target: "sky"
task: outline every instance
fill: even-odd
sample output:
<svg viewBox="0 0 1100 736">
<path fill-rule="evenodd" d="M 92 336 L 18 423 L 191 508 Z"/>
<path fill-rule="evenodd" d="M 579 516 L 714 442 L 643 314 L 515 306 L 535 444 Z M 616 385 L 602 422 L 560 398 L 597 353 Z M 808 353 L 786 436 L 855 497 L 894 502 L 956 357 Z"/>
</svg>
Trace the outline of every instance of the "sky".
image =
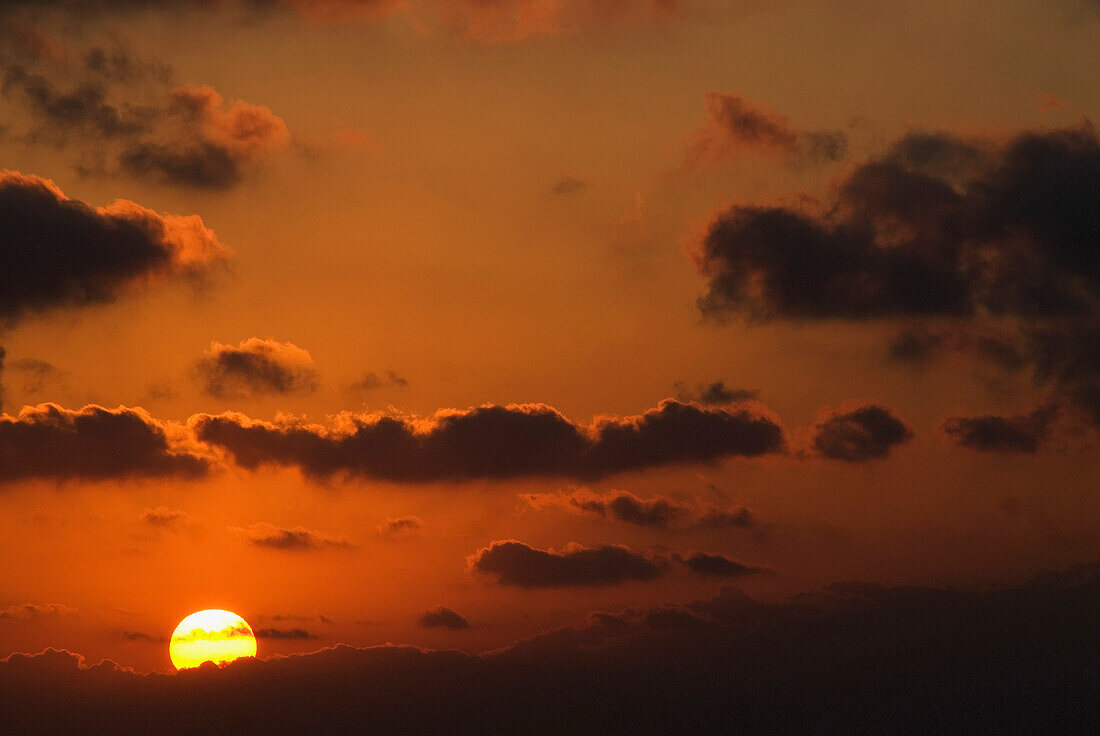
<svg viewBox="0 0 1100 736">
<path fill-rule="evenodd" d="M 622 629 L 650 644 L 660 616 L 680 616 L 676 645 L 713 671 L 705 638 L 744 647 L 743 621 L 722 606 L 743 596 L 781 633 L 792 607 L 807 605 L 858 630 L 963 589 L 968 626 L 1013 600 L 1028 609 L 1054 585 L 1066 607 L 1095 596 L 1100 545 L 1096 474 L 1100 415 L 1100 90 L 1100 6 L 1092 0 L 841 2 L 834 0 L 107 0 L 15 0 L 0 3 L 0 659 L 0 682 L 37 682 L 16 667 L 60 667 L 77 685 L 93 671 L 124 702 L 174 676 L 167 641 L 185 615 L 210 607 L 236 612 L 254 628 L 262 666 L 368 670 L 407 655 L 414 680 L 451 665 L 491 689 L 510 667 L 540 669 L 549 631 L 605 653 L 598 667 L 624 667 Z M 278 673 L 235 669 L 255 684 Z M 873 615 L 835 599 L 874 601 Z M 106 658 L 114 675 L 86 668 Z"/>
</svg>

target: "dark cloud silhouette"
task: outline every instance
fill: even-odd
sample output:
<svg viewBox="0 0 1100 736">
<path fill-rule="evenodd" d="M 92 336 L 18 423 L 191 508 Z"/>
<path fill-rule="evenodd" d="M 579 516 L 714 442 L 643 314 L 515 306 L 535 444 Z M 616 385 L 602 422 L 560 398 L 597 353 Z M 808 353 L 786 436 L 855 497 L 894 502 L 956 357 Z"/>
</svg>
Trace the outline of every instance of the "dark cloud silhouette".
<svg viewBox="0 0 1100 736">
<path fill-rule="evenodd" d="M 813 450 L 826 458 L 850 462 L 861 462 L 886 457 L 894 447 L 908 441 L 913 435 L 912 431 L 886 407 L 872 404 L 862 405 L 847 405 L 835 410 L 823 410 L 814 426 L 811 443 Z"/>
<path fill-rule="evenodd" d="M 744 507 L 722 508 L 699 502 L 693 505 L 681 503 L 661 496 L 643 499 L 625 491 L 613 491 L 601 495 L 581 488 L 568 493 L 534 494 L 521 494 L 521 498 L 533 508 L 538 509 L 553 507 L 581 513 L 590 513 L 639 526 L 664 529 L 676 525 L 693 529 L 749 528 L 755 526 L 756 521 L 752 513 Z"/>
<path fill-rule="evenodd" d="M 0 275 L 0 321 L 11 323 L 31 313 L 62 307 L 73 307 L 113 301 L 127 286 L 156 278 L 199 278 L 225 261 L 228 253 L 198 216 L 161 215 L 124 199 L 98 209 L 69 198 L 49 180 L 9 171 L 0 173 L 0 259 L 6 264 Z"/>
<path fill-rule="evenodd" d="M 347 548 L 351 546 L 349 541 L 341 537 L 333 537 L 320 532 L 299 526 L 286 528 L 266 523 L 257 523 L 246 528 L 234 527 L 230 529 L 250 544 L 260 547 L 288 551 L 313 551 L 328 548 Z"/>
<path fill-rule="evenodd" d="M 139 520 L 144 524 L 156 527 L 165 528 L 175 528 L 188 522 L 190 518 L 188 514 L 180 510 L 172 509 L 165 506 L 159 506 L 159 507 L 146 509 L 140 516 Z"/>
<path fill-rule="evenodd" d="M 412 515 L 396 517 L 387 518 L 378 528 L 379 534 L 384 537 L 395 537 L 416 532 L 423 528 L 423 520 L 419 517 Z"/>
<path fill-rule="evenodd" d="M 693 391 L 685 382 L 676 382 L 673 387 L 676 392 L 676 399 L 682 402 L 695 402 L 705 405 L 721 405 L 758 399 L 759 391 L 746 389 L 735 389 L 727 387 L 724 381 L 719 380 L 708 384 L 699 384 Z"/>
<path fill-rule="evenodd" d="M 708 280 L 708 290 L 698 301 L 703 312 L 715 316 L 738 314 L 758 319 L 863 319 L 873 317 L 970 316 L 980 307 L 1000 314 L 1027 317 L 1080 312 L 1091 308 L 1100 285 L 1100 259 L 1091 246 L 1100 236 L 1100 217 L 1096 213 L 1100 190 L 1100 145 L 1091 124 L 1075 128 L 1020 134 L 1002 146 L 972 146 L 947 135 L 912 134 L 901 139 L 886 155 L 858 166 L 839 184 L 837 201 L 821 216 L 779 207 L 734 206 L 712 222 L 698 253 L 698 265 Z"/>
<path fill-rule="evenodd" d="M 689 147 L 687 165 L 691 167 L 727 158 L 745 149 L 782 154 L 792 165 L 801 166 L 834 162 L 844 158 L 848 149 L 848 137 L 843 131 L 806 131 L 795 128 L 785 117 L 741 95 L 712 92 L 705 95 L 709 123 L 696 133 Z"/>
<path fill-rule="evenodd" d="M 48 38 L 29 25 L 0 23 L 0 38 L 9 47 L 0 51 L 0 93 L 27 113 L 31 123 L 20 135 L 26 141 L 70 149 L 77 153 L 75 168 L 81 173 L 113 176 L 119 174 L 184 187 L 225 189 L 238 183 L 289 144 L 290 136 L 284 121 L 268 108 L 238 100 L 228 104 L 212 86 L 177 83 L 174 69 L 157 61 L 138 58 L 121 46 L 89 47 L 77 54 L 57 52 Z"/>
<path fill-rule="evenodd" d="M 26 407 L 16 416 L 0 415 L 0 484 L 30 479 L 77 480 L 126 479 L 144 477 L 198 478 L 208 473 L 210 466 L 208 458 L 186 444 L 182 429 L 154 419 L 143 410 L 121 407 L 114 410 L 92 405 L 76 410 L 68 410 L 54 404 L 43 404 L 33 407 Z"/>
<path fill-rule="evenodd" d="M 571 194 L 579 192 L 583 190 L 588 186 L 585 181 L 572 177 L 565 177 L 556 182 L 552 188 L 552 192 L 556 194 Z"/>
<path fill-rule="evenodd" d="M 39 394 L 49 384 L 58 382 L 63 376 L 63 372 L 49 362 L 32 358 L 23 358 L 10 361 L 6 366 L 9 370 L 22 376 L 22 391 L 24 395 L 30 395 Z M 3 356 L 0 354 L 0 371 L 3 367 Z"/>
<path fill-rule="evenodd" d="M 593 614 L 586 625 L 556 629 L 479 656 L 390 645 L 361 649 L 341 645 L 300 656 L 239 660 L 222 668 L 207 666 L 174 674 L 139 674 L 107 661 L 93 665 L 74 653 L 49 649 L 35 655 L 13 654 L 0 662 L 0 696 L 7 730 L 28 736 L 63 733 L 118 734 L 230 732 L 237 734 L 404 734 L 723 733 L 784 734 L 927 733 L 1090 733 L 1100 716 L 1095 690 L 1100 649 L 1094 618 L 1100 599 L 1099 571 L 1093 566 L 1038 577 L 1024 584 L 976 592 L 957 588 L 895 587 L 848 582 L 774 603 L 759 602 L 728 586 L 713 598 L 643 609 Z"/>
<path fill-rule="evenodd" d="M 680 562 L 690 571 L 708 576 L 725 578 L 740 576 L 761 571 L 761 568 L 748 566 L 721 555 L 697 552 L 687 555 L 677 555 L 675 559 Z"/>
<path fill-rule="evenodd" d="M 362 379 L 351 384 L 351 388 L 363 391 L 368 391 L 386 387 L 404 388 L 408 385 L 408 381 L 393 371 L 385 371 L 382 375 L 372 371 L 367 373 Z"/>
<path fill-rule="evenodd" d="M 1056 407 L 1043 407 L 1026 415 L 1011 417 L 992 415 L 947 417 L 942 424 L 942 430 L 956 445 L 984 452 L 1035 453 L 1050 434 L 1052 423 L 1058 413 Z"/>
<path fill-rule="evenodd" d="M 709 408 L 667 400 L 642 415 L 598 418 L 588 427 L 575 424 L 550 407 L 539 404 L 499 406 L 489 405 L 462 411 L 441 412 L 427 425 L 395 416 L 342 414 L 335 429 L 299 423 L 276 424 L 252 420 L 239 414 L 198 415 L 190 419 L 198 439 L 226 450 L 242 467 L 253 468 L 263 465 L 297 466 L 309 477 L 326 478 L 339 473 L 402 482 L 536 476 L 600 477 L 619 472 L 671 464 L 715 462 L 725 457 L 753 457 L 785 450 L 784 432 L 778 422 L 755 407 Z"/>
<path fill-rule="evenodd" d="M 469 557 L 467 561 L 470 570 L 496 577 L 499 584 L 530 588 L 616 584 L 628 581 L 646 581 L 654 579 L 663 573 L 662 567 L 644 556 L 621 546 L 585 547 L 572 543 L 559 552 L 534 549 L 519 541 L 509 540 L 492 542 Z"/>
<path fill-rule="evenodd" d="M 462 616 L 453 610 L 445 606 L 440 605 L 426 611 L 419 617 L 418 624 L 420 627 L 431 628 L 444 628 L 454 630 L 468 629 L 470 625 L 467 620 Z"/>
<path fill-rule="evenodd" d="M 212 342 L 210 347 L 195 366 L 206 393 L 217 398 L 251 398 L 256 396 L 314 391 L 320 383 L 310 354 L 292 343 L 254 337 L 245 340 L 235 346 Z"/>
<path fill-rule="evenodd" d="M 254 634 L 257 639 L 290 640 L 313 640 L 321 638 L 311 633 L 304 629 L 300 628 L 283 629 L 271 628 L 254 629 Z"/>
</svg>

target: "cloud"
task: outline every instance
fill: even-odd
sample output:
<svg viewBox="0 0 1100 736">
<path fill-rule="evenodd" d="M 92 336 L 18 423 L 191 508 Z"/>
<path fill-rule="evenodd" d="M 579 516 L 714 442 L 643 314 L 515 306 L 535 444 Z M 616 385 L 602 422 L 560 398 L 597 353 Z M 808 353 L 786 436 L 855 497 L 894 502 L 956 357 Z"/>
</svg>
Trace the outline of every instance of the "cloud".
<svg viewBox="0 0 1100 736">
<path fill-rule="evenodd" d="M 663 573 L 663 569 L 651 560 L 622 546 L 601 546 L 588 548 L 574 543 L 569 544 L 561 552 L 538 550 L 516 540 L 493 541 L 466 559 L 469 570 L 497 577 L 497 583 L 527 588 L 602 585 L 614 584 L 629 581 L 647 581 L 655 579 Z"/>
<path fill-rule="evenodd" d="M 0 661 L 0 684 L 6 700 L 19 705 L 5 711 L 5 728 L 29 736 L 72 732 L 126 734 L 201 732 L 214 722 L 223 732 L 280 734 L 327 733 L 571 734 L 576 733 L 863 733 L 897 729 L 897 723 L 936 733 L 1003 733 L 1092 732 L 1098 714 L 1094 694 L 1097 653 L 1095 614 L 1100 598 L 1100 579 L 1094 566 L 1038 577 L 1024 584 L 973 590 L 845 582 L 776 602 L 757 601 L 728 585 L 712 598 L 592 615 L 586 624 L 556 629 L 480 655 L 389 645 L 362 649 L 341 645 L 298 656 L 240 660 L 223 667 L 210 666 L 171 674 L 138 674 L 107 660 L 93 665 L 77 654 L 51 649 L 33 655 L 16 653 Z"/>
<path fill-rule="evenodd" d="M 311 633 L 304 629 L 300 628 L 283 629 L 271 628 L 263 628 L 254 630 L 254 634 L 257 639 L 290 640 L 313 640 L 321 638 Z"/>
<path fill-rule="evenodd" d="M 445 606 L 440 605 L 426 611 L 418 618 L 418 626 L 426 628 L 444 628 L 452 630 L 468 629 L 470 625 L 467 620 L 455 611 Z"/>
<path fill-rule="evenodd" d="M 757 399 L 760 391 L 745 389 L 735 389 L 727 387 L 724 381 L 719 380 L 706 384 L 698 384 L 693 391 L 685 382 L 676 382 L 673 387 L 676 392 L 676 399 L 682 402 L 695 402 L 705 405 L 720 405 L 743 402 Z"/>
<path fill-rule="evenodd" d="M 912 431 L 886 407 L 873 404 L 847 404 L 836 410 L 823 409 L 814 425 L 811 443 L 813 450 L 826 458 L 855 463 L 887 457 L 893 448 L 908 441 L 913 435 Z"/>
<path fill-rule="evenodd" d="M 620 472 L 672 464 L 711 463 L 731 456 L 754 457 L 785 450 L 785 434 L 777 421 L 758 407 L 709 408 L 667 400 L 643 414 L 623 417 L 598 417 L 588 426 L 577 425 L 549 406 L 538 404 L 482 406 L 465 410 L 440 411 L 432 419 L 415 419 L 375 414 L 341 414 L 330 428 L 296 422 L 277 424 L 253 420 L 239 414 L 197 415 L 190 420 L 198 439 L 226 450 L 240 466 L 252 469 L 263 465 L 298 466 L 308 477 L 325 478 L 338 474 L 402 482 L 550 476 L 597 478 Z"/>
<path fill-rule="evenodd" d="M 841 131 L 806 131 L 795 128 L 785 117 L 742 95 L 713 92 L 706 94 L 706 105 L 709 122 L 695 134 L 688 151 L 686 166 L 693 167 L 727 160 L 747 150 L 766 154 L 771 153 L 782 155 L 794 166 L 836 162 L 846 155 L 848 147 L 848 136 Z"/>
<path fill-rule="evenodd" d="M 319 380 L 312 358 L 307 351 L 291 343 L 253 337 L 245 340 L 234 346 L 214 342 L 198 362 L 196 368 L 206 393 L 216 398 L 251 398 L 264 395 L 309 392 L 316 390 Z"/>
<path fill-rule="evenodd" d="M 360 380 L 350 385 L 352 389 L 364 391 L 368 391 L 386 387 L 405 388 L 408 384 L 407 380 L 391 370 L 380 374 L 373 372 L 369 372 Z"/>
<path fill-rule="evenodd" d="M 65 374 L 51 363 L 39 359 L 29 358 L 23 358 L 7 362 L 8 370 L 22 375 L 23 379 L 22 386 L 23 395 L 30 395 L 39 394 L 49 384 L 58 382 Z M 3 368 L 2 356 L 0 356 L 0 368 Z"/>
<path fill-rule="evenodd" d="M 423 519 L 413 515 L 404 516 L 387 518 L 383 523 L 378 526 L 378 531 L 381 536 L 391 538 L 406 534 L 414 533 L 423 528 Z"/>
<path fill-rule="evenodd" d="M 676 525 L 690 529 L 750 528 L 756 525 L 756 519 L 747 508 L 739 507 L 725 509 L 698 502 L 693 505 L 683 504 L 661 496 L 646 499 L 642 499 L 629 492 L 618 490 L 603 494 L 594 493 L 586 489 L 579 489 L 566 493 L 545 493 L 521 494 L 521 498 L 534 509 L 554 507 L 577 513 L 589 513 L 639 526 L 663 529 Z"/>
<path fill-rule="evenodd" d="M 552 187 L 551 191 L 555 194 L 560 194 L 564 195 L 577 193 L 583 190 L 588 186 L 585 181 L 572 177 L 564 177 L 556 182 Z"/>
<path fill-rule="evenodd" d="M 0 415 L 0 484 L 32 479 L 71 480 L 94 480 L 162 477 L 166 478 L 193 479 L 206 475 L 210 469 L 210 460 L 196 449 L 188 446 L 182 427 L 151 418 L 144 410 L 121 407 L 111 410 L 92 404 L 77 410 L 68 410 L 54 404 L 23 407 L 18 415 Z"/>
<path fill-rule="evenodd" d="M 752 573 L 760 572 L 762 568 L 748 566 L 721 555 L 697 552 L 684 556 L 676 554 L 675 559 L 692 572 L 707 576 L 725 578 L 741 576 Z"/>
<path fill-rule="evenodd" d="M 350 542 L 344 538 L 331 536 L 299 526 L 286 528 L 266 523 L 256 523 L 246 528 L 230 527 L 230 531 L 234 532 L 250 544 L 260 547 L 288 551 L 313 551 L 328 548 L 348 548 L 352 546 Z"/>
<path fill-rule="evenodd" d="M 139 521 L 144 524 L 155 527 L 172 529 L 187 523 L 190 519 L 188 514 L 180 510 L 171 509 L 165 506 L 157 506 L 159 507 L 146 509 L 139 517 Z"/>
<path fill-rule="evenodd" d="M 1052 423 L 1058 413 L 1056 407 L 1043 407 L 1025 415 L 1012 417 L 992 415 L 970 416 L 955 416 L 946 418 L 941 425 L 943 431 L 956 445 L 983 452 L 1024 453 L 1035 453 L 1049 436 Z"/>
<path fill-rule="evenodd" d="M 129 286 L 171 278 L 197 279 L 209 274 L 227 259 L 227 250 L 197 216 L 161 215 L 124 199 L 105 207 L 94 207 L 67 197 L 52 181 L 7 170 L 0 173 L 0 258 L 6 265 L 0 273 L 0 321 L 14 322 L 29 314 L 59 308 L 112 302 Z"/>
<path fill-rule="evenodd" d="M 79 155 L 74 165 L 80 173 L 113 176 L 121 174 L 175 186 L 211 189 L 228 189 L 261 169 L 263 164 L 288 147 L 291 137 L 285 122 L 268 108 L 240 100 L 228 102 L 210 85 L 179 84 L 170 65 L 139 58 L 118 45 L 108 48 L 93 46 L 78 53 L 66 47 L 64 52 L 50 53 L 44 36 L 35 30 L 39 44 L 30 47 L 24 39 L 29 29 L 24 26 L 22 35 L 5 34 L 0 24 L 0 39 L 21 47 L 12 53 L 0 53 L 0 93 L 27 113 L 31 123 L 20 135 L 24 141 L 72 149 Z"/>
<path fill-rule="evenodd" d="M 16 605 L 10 605 L 0 609 L 0 620 L 6 619 L 23 620 L 33 620 L 42 618 L 66 615 L 77 615 L 77 609 L 60 604 L 54 603 L 40 604 L 27 603 Z"/>
</svg>

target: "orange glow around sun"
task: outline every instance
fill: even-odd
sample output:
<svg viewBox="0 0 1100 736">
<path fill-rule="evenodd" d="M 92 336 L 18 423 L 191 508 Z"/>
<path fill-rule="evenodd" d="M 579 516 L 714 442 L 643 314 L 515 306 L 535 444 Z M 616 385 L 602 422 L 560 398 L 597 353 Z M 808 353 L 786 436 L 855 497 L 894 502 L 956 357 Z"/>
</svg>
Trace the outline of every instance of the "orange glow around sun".
<svg viewBox="0 0 1100 736">
<path fill-rule="evenodd" d="M 257 645 L 252 629 L 243 618 L 231 612 L 217 609 L 211 609 L 193 613 L 182 620 L 173 633 L 170 644 L 170 658 L 177 670 L 196 667 L 206 661 L 223 664 L 241 657 L 252 657 L 256 655 Z"/>
</svg>

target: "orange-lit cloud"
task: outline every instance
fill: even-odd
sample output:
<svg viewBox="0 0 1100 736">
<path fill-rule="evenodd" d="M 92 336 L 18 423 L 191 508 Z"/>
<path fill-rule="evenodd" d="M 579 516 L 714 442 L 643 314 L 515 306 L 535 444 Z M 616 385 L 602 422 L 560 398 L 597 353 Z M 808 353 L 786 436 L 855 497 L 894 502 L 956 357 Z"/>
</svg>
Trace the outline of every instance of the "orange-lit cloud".
<svg viewBox="0 0 1100 736">
<path fill-rule="evenodd" d="M 214 342 L 195 366 L 206 394 L 219 398 L 247 398 L 271 394 L 285 394 L 315 391 L 319 384 L 319 377 L 309 352 L 291 343 L 253 337 L 245 340 L 235 346 Z"/>
<path fill-rule="evenodd" d="M 577 513 L 587 513 L 638 526 L 663 529 L 673 527 L 701 529 L 750 528 L 757 524 L 755 517 L 747 508 L 737 507 L 726 509 L 703 503 L 685 504 L 660 496 L 644 499 L 625 491 L 612 491 L 605 494 L 594 493 L 586 489 L 578 489 L 568 493 L 552 493 L 522 494 L 521 498 L 534 509 L 558 508 Z"/>
<path fill-rule="evenodd" d="M 286 528 L 266 523 L 257 523 L 245 528 L 235 527 L 230 529 L 251 545 L 266 548 L 291 551 L 307 551 L 328 548 L 348 548 L 352 546 L 346 538 L 332 536 L 299 526 Z"/>
</svg>

